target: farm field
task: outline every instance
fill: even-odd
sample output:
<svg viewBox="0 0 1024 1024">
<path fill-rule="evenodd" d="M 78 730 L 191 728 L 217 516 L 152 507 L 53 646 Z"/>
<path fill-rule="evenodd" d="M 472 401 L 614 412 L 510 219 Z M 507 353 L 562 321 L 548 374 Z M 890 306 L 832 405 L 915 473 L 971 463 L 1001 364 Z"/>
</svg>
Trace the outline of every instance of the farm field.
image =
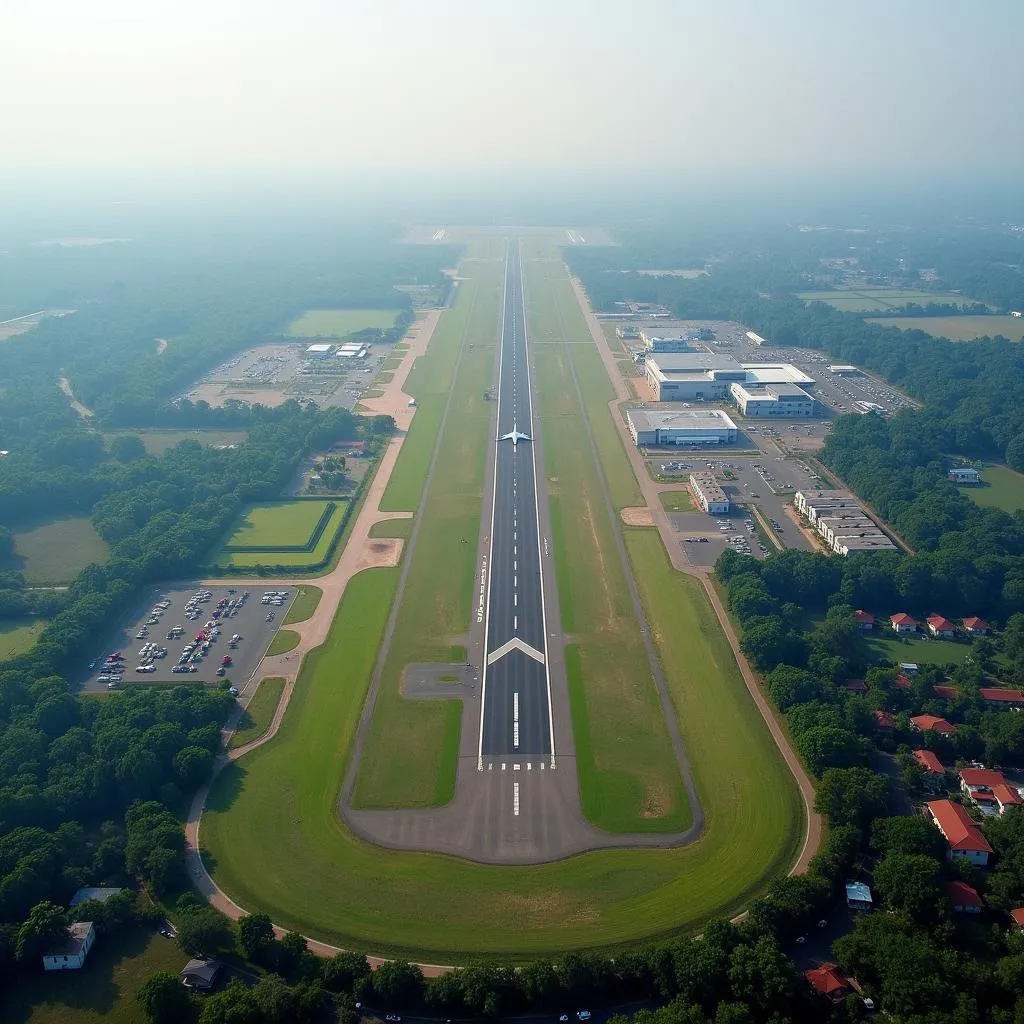
<svg viewBox="0 0 1024 1024">
<path fill-rule="evenodd" d="M 499 311 L 502 291 L 501 263 L 472 263 L 465 270 L 454 321 L 445 323 L 452 310 L 442 317 L 426 355 L 416 363 L 407 389 L 419 399 L 421 387 L 436 411 L 432 435 L 422 435 L 414 456 L 424 464 L 406 462 L 406 484 L 425 479 L 449 391 L 459 397 L 451 403 L 439 448 L 432 486 L 418 503 L 419 533 L 353 795 L 354 807 L 418 807 L 444 804 L 453 796 L 462 709 L 461 701 L 410 701 L 400 695 L 401 674 L 408 663 L 465 661 L 465 649 L 447 638 L 460 636 L 468 628 L 483 491 L 485 462 L 491 431 L 492 405 L 482 398 L 495 373 Z M 410 441 L 421 423 L 422 403 L 410 427 Z M 398 470 L 407 454 L 407 441 L 396 464 Z"/>
<path fill-rule="evenodd" d="M 952 665 L 961 663 L 971 652 L 970 643 L 948 640 L 932 639 L 919 636 L 913 639 L 900 639 L 890 629 L 887 637 L 882 630 L 878 636 L 864 638 L 864 642 L 877 659 L 897 662 L 916 662 L 920 664 Z"/>
<path fill-rule="evenodd" d="M 709 918 L 737 911 L 789 865 L 800 839 L 799 806 L 760 739 L 764 725 L 741 732 L 755 744 L 741 752 L 743 766 L 755 761 L 756 771 L 739 772 L 720 754 L 699 778 L 708 814 L 708 828 L 698 842 L 681 850 L 601 851 L 529 868 L 484 866 L 437 855 L 391 851 L 360 842 L 338 818 L 336 801 L 398 576 L 398 569 L 372 569 L 352 579 L 326 644 L 308 656 L 278 736 L 222 772 L 211 791 L 200 834 L 212 874 L 225 891 L 247 910 L 268 912 L 279 925 L 349 948 L 440 963 L 466 962 L 493 955 L 521 961 L 574 949 L 621 950 L 643 939 L 699 929 Z M 728 693 L 742 682 L 712 674 L 713 686 L 699 686 L 686 734 L 701 732 L 700 706 L 725 729 L 744 720 L 714 688 L 725 678 Z M 716 661 L 701 644 L 695 678 Z M 685 656 L 692 638 L 676 631 Z M 722 738 L 713 728 L 704 743 Z M 697 618 L 697 638 L 707 623 Z M 348 685 L 336 685 L 342 671 Z"/>
<path fill-rule="evenodd" d="M 91 563 L 101 564 L 109 558 L 109 547 L 95 531 L 90 520 L 85 517 L 72 517 L 38 523 L 34 526 L 13 531 L 16 561 L 15 566 L 23 572 L 30 586 L 66 585 L 82 568 Z"/>
<path fill-rule="evenodd" d="M 982 507 L 997 507 L 1011 514 L 1024 507 L 1024 475 L 1002 465 L 994 465 L 981 470 L 981 476 L 986 486 L 963 488 L 963 492 L 974 502 Z"/>
<path fill-rule="evenodd" d="M 320 309 L 306 311 L 285 329 L 285 334 L 291 337 L 332 337 L 341 338 L 369 328 L 377 328 L 386 329 L 392 327 L 399 310 L 395 309 Z"/>
<path fill-rule="evenodd" d="M 868 322 L 908 330 L 919 330 L 931 335 L 955 341 L 968 341 L 1000 335 L 1012 341 L 1021 341 L 1024 336 L 1024 318 L 998 315 L 966 315 L 942 317 L 867 317 Z"/>
<path fill-rule="evenodd" d="M 28 617 L 0 620 L 0 662 L 25 652 L 31 648 L 46 624 L 45 620 Z"/>
<path fill-rule="evenodd" d="M 113 440 L 120 436 L 137 436 L 141 441 L 150 455 L 158 456 L 183 441 L 194 441 L 207 446 L 237 445 L 245 442 L 248 436 L 245 430 L 177 430 L 139 429 L 141 430 L 109 431 L 103 432 L 104 441 L 108 448 Z"/>
<path fill-rule="evenodd" d="M 924 305 L 929 303 L 948 304 L 960 304 L 972 302 L 968 297 L 953 292 L 931 292 L 913 288 L 907 289 L 866 288 L 860 289 L 801 292 L 797 297 L 807 302 L 822 301 L 841 311 L 848 312 L 883 312 L 890 309 L 897 309 L 909 303 Z"/>
<path fill-rule="evenodd" d="M 288 547 L 301 546 L 308 543 L 327 506 L 327 501 L 298 501 L 287 503 L 275 503 L 251 506 L 244 514 L 240 522 L 224 544 L 228 547 Z"/>
<path fill-rule="evenodd" d="M 135 997 L 136 991 L 149 976 L 159 971 L 167 971 L 176 975 L 190 959 L 175 942 L 157 934 L 154 929 L 135 928 L 99 939 L 89 956 L 86 970 L 25 974 L 17 983 L 5 987 L 0 995 L 0 1019 L 6 1024 L 146 1024 L 147 1018 Z"/>
<path fill-rule="evenodd" d="M 584 323 L 562 263 L 530 262 L 525 263 L 528 311 L 539 390 L 539 423 L 544 446 L 562 626 L 575 640 L 565 651 L 583 813 L 597 826 L 612 832 L 676 832 L 689 826 L 692 816 L 653 677 L 650 673 L 600 484 L 572 372 L 575 367 L 583 394 L 593 393 L 587 409 L 595 439 L 607 445 L 601 451 L 606 473 L 613 467 L 620 487 L 611 487 L 614 503 L 641 504 L 641 499 L 609 412 L 612 387 Z M 586 384 L 578 364 L 591 354 L 597 361 L 598 376 L 586 362 Z M 567 316 L 574 307 L 579 320 Z"/>
<path fill-rule="evenodd" d="M 266 652 L 267 657 L 285 653 L 294 649 L 298 644 L 300 640 L 299 634 L 293 630 L 282 628 L 275 635 L 271 641 Z"/>
<path fill-rule="evenodd" d="M 269 727 L 283 692 L 285 681 L 282 677 L 268 677 L 261 681 L 256 692 L 245 710 L 229 743 L 229 749 L 241 747 L 264 734 Z"/>
<path fill-rule="evenodd" d="M 319 587 L 311 585 L 301 585 L 297 588 L 295 596 L 283 621 L 285 625 L 304 622 L 313 615 L 322 597 L 322 591 Z"/>
</svg>

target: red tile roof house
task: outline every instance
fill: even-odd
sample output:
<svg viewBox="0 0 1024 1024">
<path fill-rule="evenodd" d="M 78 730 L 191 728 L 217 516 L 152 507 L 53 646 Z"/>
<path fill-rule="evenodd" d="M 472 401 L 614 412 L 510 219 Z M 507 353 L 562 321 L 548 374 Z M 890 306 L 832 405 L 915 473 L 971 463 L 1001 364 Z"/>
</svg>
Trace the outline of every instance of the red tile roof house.
<svg viewBox="0 0 1024 1024">
<path fill-rule="evenodd" d="M 875 624 L 875 617 L 870 613 L 859 609 L 855 611 L 855 619 L 859 629 L 866 631 L 873 629 Z"/>
<path fill-rule="evenodd" d="M 853 693 L 858 693 L 862 694 L 868 692 L 868 688 L 866 682 L 862 679 L 852 678 L 846 680 L 844 685 L 847 691 Z"/>
<path fill-rule="evenodd" d="M 1024 907 L 1012 909 L 1010 913 L 1012 921 L 1018 930 L 1024 931 Z"/>
<path fill-rule="evenodd" d="M 955 623 L 938 614 L 929 615 L 927 619 L 928 630 L 935 636 L 943 638 L 955 638 L 956 634 L 956 628 Z"/>
<path fill-rule="evenodd" d="M 979 688 L 979 694 L 989 707 L 1007 709 L 1024 707 L 1024 690 L 1020 689 L 998 688 Z"/>
<path fill-rule="evenodd" d="M 908 690 L 912 688 L 913 684 L 910 678 L 906 674 L 901 674 L 896 677 L 895 683 L 896 687 L 901 689 Z"/>
<path fill-rule="evenodd" d="M 991 631 L 991 626 L 984 620 L 978 617 L 971 616 L 962 620 L 965 631 L 971 635 L 986 635 Z"/>
<path fill-rule="evenodd" d="M 945 735 L 952 735 L 955 731 L 955 726 L 950 723 L 943 718 L 931 715 L 918 715 L 910 718 L 911 726 L 920 731 L 933 731 Z"/>
<path fill-rule="evenodd" d="M 895 723 L 891 713 L 883 710 L 876 710 L 873 712 L 876 722 L 876 727 L 880 729 L 890 730 L 894 728 Z"/>
<path fill-rule="evenodd" d="M 956 700 L 959 696 L 958 690 L 954 686 L 935 684 L 932 689 L 935 695 L 946 700 Z"/>
<path fill-rule="evenodd" d="M 953 911 L 959 913 L 980 914 L 983 908 L 983 902 L 977 891 L 969 885 L 959 880 L 947 882 L 946 891 L 953 905 Z"/>
<path fill-rule="evenodd" d="M 993 852 L 991 847 L 973 820 L 962 806 L 949 800 L 939 800 L 926 803 L 927 812 L 950 846 L 948 858 L 963 857 L 973 864 L 987 867 L 989 857 Z"/>
<path fill-rule="evenodd" d="M 992 791 L 998 813 L 1002 816 L 1009 807 L 1016 806 L 1024 806 L 1024 800 L 1017 789 L 1005 782 L 993 786 Z"/>
<path fill-rule="evenodd" d="M 851 989 L 850 985 L 844 977 L 839 972 L 837 965 L 827 963 L 816 969 L 805 971 L 804 977 L 816 993 L 825 997 L 833 1003 L 840 1003 Z"/>
<path fill-rule="evenodd" d="M 913 750 L 913 756 L 918 765 L 923 769 L 923 783 L 926 788 L 934 791 L 944 787 L 946 780 L 946 773 L 944 767 L 933 752 L 923 749 Z"/>
<path fill-rule="evenodd" d="M 913 633 L 917 631 L 918 625 L 915 619 L 909 615 L 903 612 L 890 616 L 890 623 L 893 630 L 898 633 Z"/>
</svg>

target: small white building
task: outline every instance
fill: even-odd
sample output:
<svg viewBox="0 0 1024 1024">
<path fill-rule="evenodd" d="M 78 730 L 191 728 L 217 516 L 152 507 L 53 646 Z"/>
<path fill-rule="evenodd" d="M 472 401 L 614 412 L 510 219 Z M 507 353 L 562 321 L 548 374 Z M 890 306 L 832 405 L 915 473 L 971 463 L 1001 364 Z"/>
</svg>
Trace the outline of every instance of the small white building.
<svg viewBox="0 0 1024 1024">
<path fill-rule="evenodd" d="M 691 491 L 705 512 L 709 514 L 727 514 L 730 510 L 730 501 L 718 483 L 713 473 L 701 473 L 699 474 L 690 474 L 689 479 Z"/>
<path fill-rule="evenodd" d="M 93 922 L 74 922 L 68 926 L 65 941 L 53 946 L 42 955 L 44 970 L 49 971 L 81 969 L 94 942 L 96 935 Z"/>
<path fill-rule="evenodd" d="M 979 471 L 971 467 L 954 467 L 949 470 L 947 474 L 947 479 L 951 482 L 958 484 L 973 485 L 979 485 L 981 482 Z"/>
<path fill-rule="evenodd" d="M 763 346 L 765 343 L 765 339 L 758 334 L 752 331 L 747 331 L 746 336 L 750 343 L 759 346 Z"/>
</svg>

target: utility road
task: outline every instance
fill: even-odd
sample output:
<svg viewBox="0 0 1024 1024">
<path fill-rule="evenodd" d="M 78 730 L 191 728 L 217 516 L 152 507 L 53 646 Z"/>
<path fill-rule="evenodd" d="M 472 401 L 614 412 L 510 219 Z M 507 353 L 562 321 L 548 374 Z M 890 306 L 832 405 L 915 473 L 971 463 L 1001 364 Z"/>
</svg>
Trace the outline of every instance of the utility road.
<svg viewBox="0 0 1024 1024">
<path fill-rule="evenodd" d="M 511 242 L 506 264 L 497 394 L 497 433 L 488 563 L 489 571 L 485 619 L 485 634 L 478 758 L 478 769 L 483 771 L 485 758 L 532 757 L 554 763 L 551 687 L 547 661 L 545 599 L 542 573 L 534 425 L 522 267 L 518 241 Z"/>
</svg>

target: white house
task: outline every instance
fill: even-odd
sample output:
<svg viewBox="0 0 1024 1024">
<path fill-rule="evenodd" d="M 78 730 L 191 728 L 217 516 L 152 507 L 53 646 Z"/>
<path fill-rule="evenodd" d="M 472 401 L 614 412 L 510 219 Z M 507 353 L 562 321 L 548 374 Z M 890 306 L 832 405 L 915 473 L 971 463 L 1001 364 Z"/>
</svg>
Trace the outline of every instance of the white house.
<svg viewBox="0 0 1024 1024">
<path fill-rule="evenodd" d="M 80 969 L 84 964 L 89 951 L 94 943 L 96 934 L 92 922 L 75 922 L 68 926 L 66 937 L 63 941 L 53 946 L 42 955 L 44 970 L 48 971 Z"/>
</svg>

